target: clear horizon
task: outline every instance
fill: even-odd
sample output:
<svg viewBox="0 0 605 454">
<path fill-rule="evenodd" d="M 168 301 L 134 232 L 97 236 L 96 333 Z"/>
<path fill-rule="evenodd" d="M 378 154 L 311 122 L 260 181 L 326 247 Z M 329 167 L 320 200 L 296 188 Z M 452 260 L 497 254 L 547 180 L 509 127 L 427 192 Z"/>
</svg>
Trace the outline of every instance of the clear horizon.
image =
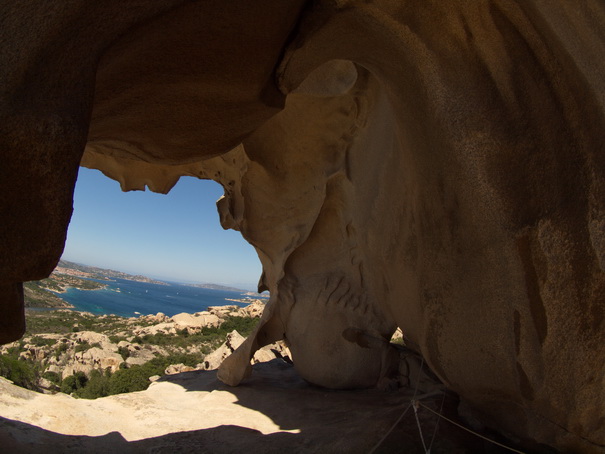
<svg viewBox="0 0 605 454">
<path fill-rule="evenodd" d="M 74 196 L 74 208 L 62 259 L 76 263 L 119 271 L 177 283 L 192 283 L 225 285 L 254 291 L 261 273 L 261 265 L 253 247 L 245 241 L 239 232 L 221 229 L 215 201 L 223 195 L 223 188 L 216 182 L 183 176 L 167 196 L 147 191 L 122 192 L 118 183 L 95 170 L 80 168 Z"/>
</svg>

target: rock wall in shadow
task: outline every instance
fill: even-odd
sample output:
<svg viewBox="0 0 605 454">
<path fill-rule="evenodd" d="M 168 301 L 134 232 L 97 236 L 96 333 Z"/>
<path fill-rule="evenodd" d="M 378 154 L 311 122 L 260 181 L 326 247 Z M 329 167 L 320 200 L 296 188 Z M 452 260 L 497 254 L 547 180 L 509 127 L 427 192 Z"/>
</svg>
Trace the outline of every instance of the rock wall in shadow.
<svg viewBox="0 0 605 454">
<path fill-rule="evenodd" d="M 234 386 L 250 373 L 249 358 L 258 347 L 284 337 L 289 342 L 297 370 L 309 382 L 332 388 L 371 387 L 382 379 L 391 357 L 378 341 L 364 346 L 342 336 L 351 328 L 367 339 L 388 339 L 397 326 L 445 384 L 460 395 L 472 413 L 495 427 L 565 449 L 601 451 L 605 444 L 605 210 L 605 149 L 603 141 L 605 96 L 605 11 L 599 1 L 416 1 L 379 0 L 375 2 L 270 2 L 260 7 L 235 1 L 226 10 L 221 2 L 172 3 L 164 9 L 146 9 L 147 2 L 138 2 L 122 13 L 119 2 L 85 9 L 76 1 L 42 11 L 19 5 L 3 5 L 2 90 L 0 146 L 3 152 L 0 278 L 2 342 L 18 337 L 23 328 L 21 282 L 48 275 L 60 257 L 71 210 L 71 198 L 78 164 L 100 169 L 127 190 L 147 187 L 166 193 L 182 174 L 214 179 L 226 189 L 218 205 L 223 227 L 237 229 L 256 248 L 264 270 L 259 286 L 272 294 L 258 329 L 222 366 L 219 377 Z"/>
</svg>

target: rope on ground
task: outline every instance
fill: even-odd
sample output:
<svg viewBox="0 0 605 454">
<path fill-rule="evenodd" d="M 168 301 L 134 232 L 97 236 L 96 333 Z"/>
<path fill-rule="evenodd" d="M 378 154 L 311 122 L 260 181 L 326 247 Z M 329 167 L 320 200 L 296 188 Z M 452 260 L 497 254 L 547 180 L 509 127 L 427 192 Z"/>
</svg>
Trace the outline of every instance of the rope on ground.
<svg viewBox="0 0 605 454">
<path fill-rule="evenodd" d="M 526 454 L 522 451 L 520 451 L 500 443 L 490 439 L 446 417 L 441 414 L 439 414 L 427 406 L 418 401 L 414 401 L 413 404 L 416 406 L 421 406 L 439 417 L 444 419 L 449 422 L 466 431 L 491 443 L 513 452 L 520 454 Z"/>
<path fill-rule="evenodd" d="M 432 437 L 431 440 L 428 450 L 429 453 L 431 450 L 436 437 L 438 428 L 439 426 L 440 418 L 438 418 L 435 424 Z M 446 394 L 444 389 L 442 392 L 442 397 L 440 406 L 439 411 L 439 415 L 442 415 L 443 407 L 445 400 L 445 396 Z"/>
<path fill-rule="evenodd" d="M 425 454 L 429 454 L 429 450 L 427 449 L 422 430 L 417 411 L 419 402 L 417 400 L 413 400 L 413 405 L 414 413 L 420 437 L 423 447 Z"/>
<path fill-rule="evenodd" d="M 400 416 L 391 427 L 387 432 L 369 452 L 369 454 L 373 454 L 380 446 L 386 439 L 403 418 L 407 412 L 412 406 L 412 405 L 411 401 L 409 405 L 408 405 Z"/>
<path fill-rule="evenodd" d="M 373 454 L 393 431 L 403 418 L 409 409 L 413 406 L 416 421 L 425 454 L 430 454 L 433 443 L 436 437 L 439 419 L 437 420 L 429 447 L 427 449 L 417 411 L 419 406 L 421 406 L 437 416 L 444 419 L 454 425 L 480 438 L 493 444 L 515 453 L 520 454 L 525 454 L 525 453 L 490 439 L 452 420 L 443 415 L 442 411 L 445 398 L 445 391 L 444 389 L 439 413 L 420 402 L 420 400 L 435 395 L 434 391 L 417 397 L 421 373 L 424 365 L 424 358 L 421 358 L 420 371 L 417 378 L 413 396 L 409 404 L 391 427 L 369 452 L 369 454 Z"/>
<path fill-rule="evenodd" d="M 373 454 L 380 446 L 392 432 L 399 423 L 403 418 L 407 412 L 413 405 L 413 403 L 416 399 L 417 394 L 420 380 L 420 374 L 419 372 L 416 382 L 414 393 L 412 399 L 409 404 L 404 410 L 400 416 L 381 439 L 374 446 L 369 452 L 369 454 Z M 424 363 L 424 358 L 421 358 L 421 363 L 420 370 L 422 370 Z"/>
</svg>

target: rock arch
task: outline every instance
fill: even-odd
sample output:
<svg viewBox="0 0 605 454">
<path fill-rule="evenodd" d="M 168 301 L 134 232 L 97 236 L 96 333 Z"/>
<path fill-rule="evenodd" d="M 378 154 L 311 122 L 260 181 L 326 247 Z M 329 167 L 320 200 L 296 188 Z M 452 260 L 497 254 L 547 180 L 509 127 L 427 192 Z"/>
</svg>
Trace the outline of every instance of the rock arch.
<svg viewBox="0 0 605 454">
<path fill-rule="evenodd" d="M 85 146 L 83 165 L 98 168 L 130 190 L 148 187 L 165 193 L 182 174 L 215 179 L 227 190 L 219 206 L 223 226 L 238 229 L 257 250 L 265 270 L 259 286 L 270 289 L 272 298 L 261 329 L 222 367 L 222 377 L 233 385 L 245 376 L 247 358 L 258 345 L 286 336 L 301 374 L 317 384 L 336 387 L 370 386 L 377 380 L 382 360 L 378 352 L 348 342 L 342 335 L 347 328 L 361 329 L 373 336 L 387 337 L 398 325 L 440 378 L 492 424 L 504 430 L 567 449 L 598 450 L 605 446 L 604 343 L 605 286 L 604 149 L 605 63 L 604 10 L 597 1 L 406 1 L 270 2 L 263 8 L 217 2 L 173 2 L 155 11 L 142 1 L 122 12 L 118 5 L 83 9 L 76 1 L 44 11 L 21 6 L 3 6 L 2 125 L 0 144 L 4 153 L 0 174 L 2 189 L 2 341 L 16 338 L 22 329 L 20 282 L 48 275 L 59 258 L 70 213 L 75 172 Z M 26 34 L 31 17 L 39 34 Z"/>
</svg>

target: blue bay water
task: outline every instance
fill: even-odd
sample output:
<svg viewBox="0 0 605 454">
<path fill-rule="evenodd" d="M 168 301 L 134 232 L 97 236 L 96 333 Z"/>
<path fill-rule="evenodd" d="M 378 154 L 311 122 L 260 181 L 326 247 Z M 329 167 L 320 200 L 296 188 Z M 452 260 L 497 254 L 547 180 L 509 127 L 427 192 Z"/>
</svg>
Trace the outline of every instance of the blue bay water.
<svg viewBox="0 0 605 454">
<path fill-rule="evenodd" d="M 107 288 L 99 290 L 81 290 L 74 288 L 69 288 L 65 293 L 56 294 L 74 306 L 76 310 L 90 312 L 96 314 L 113 314 L 128 317 L 150 314 L 161 312 L 169 316 L 183 312 L 192 313 L 206 310 L 208 306 L 237 305 L 241 307 L 247 304 L 225 300 L 227 299 L 240 299 L 245 298 L 244 292 L 226 291 L 192 287 L 181 285 L 162 285 L 119 279 L 113 281 L 97 281 L 107 285 Z"/>
</svg>

